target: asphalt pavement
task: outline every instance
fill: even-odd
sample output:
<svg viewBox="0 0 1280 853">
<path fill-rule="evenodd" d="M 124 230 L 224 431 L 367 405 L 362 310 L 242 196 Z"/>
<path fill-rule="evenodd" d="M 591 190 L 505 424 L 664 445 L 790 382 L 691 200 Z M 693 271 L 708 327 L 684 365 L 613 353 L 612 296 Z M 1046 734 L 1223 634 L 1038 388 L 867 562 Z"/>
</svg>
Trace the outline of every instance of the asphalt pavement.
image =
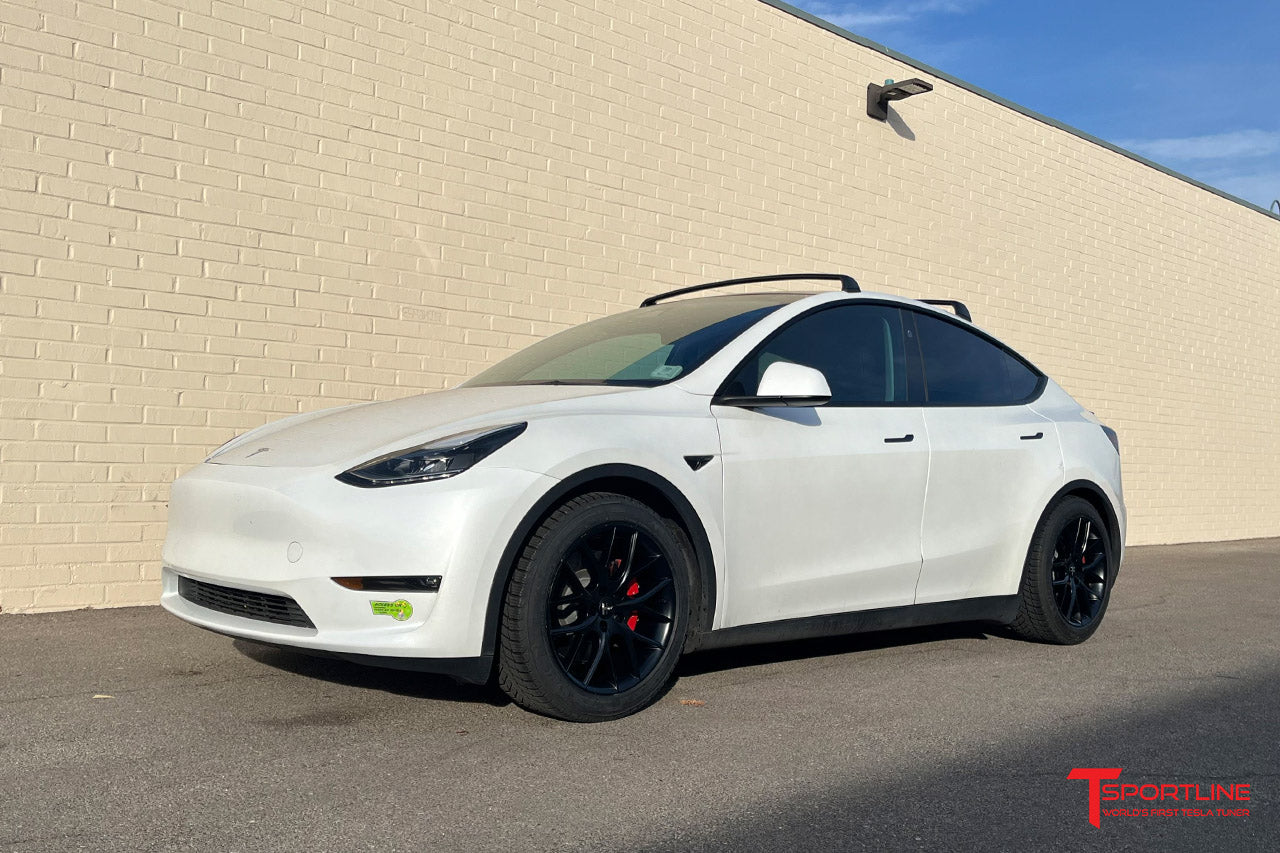
<svg viewBox="0 0 1280 853">
<path fill-rule="evenodd" d="M 341 851 L 1196 850 L 1280 850 L 1280 539 L 1130 549 L 1105 622 L 1093 640 L 1072 649 L 1024 643 L 966 625 L 705 653 L 685 659 L 673 688 L 657 705 L 630 719 L 595 725 L 566 724 L 529 714 L 484 688 L 460 687 L 445 679 L 310 658 L 206 633 L 153 608 L 0 616 L 0 851 Z M 1099 829 L 1089 823 L 1089 782 L 1066 778 L 1074 768 L 1123 768 L 1120 779 L 1152 795 L 1180 790 L 1179 801 L 1126 799 L 1124 809 L 1161 808 L 1174 815 L 1108 816 L 1117 803 L 1103 802 Z M 1215 785 L 1248 785 L 1249 800 L 1182 802 L 1193 785 L 1207 797 Z"/>
</svg>

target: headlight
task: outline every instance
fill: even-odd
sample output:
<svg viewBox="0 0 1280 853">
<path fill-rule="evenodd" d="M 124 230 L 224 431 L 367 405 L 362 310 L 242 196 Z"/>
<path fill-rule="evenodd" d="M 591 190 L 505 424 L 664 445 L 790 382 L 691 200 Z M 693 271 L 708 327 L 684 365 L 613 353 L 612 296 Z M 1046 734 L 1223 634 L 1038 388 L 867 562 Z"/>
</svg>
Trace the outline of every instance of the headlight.
<svg viewBox="0 0 1280 853">
<path fill-rule="evenodd" d="M 360 487 L 371 488 L 421 482 L 451 477 L 468 469 L 522 433 L 528 427 L 526 422 L 494 428 L 487 428 L 449 436 L 427 444 L 383 456 L 351 469 L 337 476 L 340 481 Z"/>
</svg>

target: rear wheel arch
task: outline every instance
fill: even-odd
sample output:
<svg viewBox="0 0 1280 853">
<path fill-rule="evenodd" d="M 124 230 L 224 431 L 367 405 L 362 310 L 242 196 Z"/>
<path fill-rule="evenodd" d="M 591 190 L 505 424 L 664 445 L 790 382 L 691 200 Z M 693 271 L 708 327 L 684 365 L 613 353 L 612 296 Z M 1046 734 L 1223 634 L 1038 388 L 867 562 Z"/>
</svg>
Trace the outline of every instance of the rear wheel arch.
<svg viewBox="0 0 1280 853">
<path fill-rule="evenodd" d="M 1115 552 L 1103 513 L 1087 495 L 1067 491 L 1051 502 L 1038 523 L 1030 544 L 1018 592 L 1019 608 L 1009 627 L 1013 634 L 1027 640 L 1062 645 L 1072 645 L 1086 641 L 1097 629 L 1107 609 L 1115 577 Z"/>
<path fill-rule="evenodd" d="M 694 577 L 690 578 L 694 611 L 685 648 L 690 651 L 696 648 L 702 636 L 710 631 L 716 601 L 716 582 L 714 560 L 709 539 L 698 513 L 677 487 L 665 478 L 645 468 L 624 464 L 608 464 L 585 469 L 560 481 L 536 502 L 520 522 L 504 548 L 492 582 L 487 604 L 481 654 L 490 658 L 495 654 L 504 597 L 517 560 L 534 532 L 560 506 L 578 496 L 593 492 L 610 492 L 627 496 L 642 502 L 680 529 L 692 548 L 695 561 Z"/>
<path fill-rule="evenodd" d="M 1092 481 L 1080 479 L 1070 482 L 1063 486 L 1046 505 L 1044 513 L 1051 511 L 1054 506 L 1066 497 L 1079 497 L 1089 502 L 1104 520 L 1113 547 L 1119 552 L 1123 550 L 1123 544 L 1118 516 L 1110 500 L 1099 486 Z"/>
</svg>

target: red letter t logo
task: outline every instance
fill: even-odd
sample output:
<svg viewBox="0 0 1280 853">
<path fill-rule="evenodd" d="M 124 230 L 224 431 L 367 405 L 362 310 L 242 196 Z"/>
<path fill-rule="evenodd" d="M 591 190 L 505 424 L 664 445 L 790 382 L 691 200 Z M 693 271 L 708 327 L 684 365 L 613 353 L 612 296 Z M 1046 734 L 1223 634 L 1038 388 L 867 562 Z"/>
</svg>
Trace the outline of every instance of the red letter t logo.
<svg viewBox="0 0 1280 853">
<path fill-rule="evenodd" d="M 1073 768 L 1067 778 L 1074 780 L 1089 780 L 1089 821 L 1095 827 L 1100 828 L 1100 784 L 1102 780 L 1117 779 L 1122 772 L 1122 768 Z"/>
</svg>

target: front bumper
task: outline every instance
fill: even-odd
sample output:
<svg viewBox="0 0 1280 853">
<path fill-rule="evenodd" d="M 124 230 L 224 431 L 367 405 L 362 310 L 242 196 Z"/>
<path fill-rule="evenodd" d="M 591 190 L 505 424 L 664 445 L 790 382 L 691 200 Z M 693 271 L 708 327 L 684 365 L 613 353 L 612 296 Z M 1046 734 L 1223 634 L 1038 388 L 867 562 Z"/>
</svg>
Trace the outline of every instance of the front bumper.
<svg viewBox="0 0 1280 853">
<path fill-rule="evenodd" d="M 168 532 L 163 550 L 163 607 L 186 621 L 223 634 L 373 663 L 444 672 L 466 678 L 480 669 L 484 628 L 492 582 L 504 547 L 524 515 L 555 481 L 545 476 L 514 469 L 478 467 L 446 480 L 378 489 L 361 489 L 338 482 L 329 468 L 277 468 L 204 464 L 175 481 L 171 496 Z M 246 609 L 247 616 L 203 606 L 179 593 L 180 577 L 232 589 L 292 599 L 314 627 L 268 621 L 259 610 Z M 335 576 L 437 575 L 442 579 L 437 592 L 374 592 L 350 590 L 332 581 Z M 401 599 L 410 606 L 388 607 Z"/>
</svg>

